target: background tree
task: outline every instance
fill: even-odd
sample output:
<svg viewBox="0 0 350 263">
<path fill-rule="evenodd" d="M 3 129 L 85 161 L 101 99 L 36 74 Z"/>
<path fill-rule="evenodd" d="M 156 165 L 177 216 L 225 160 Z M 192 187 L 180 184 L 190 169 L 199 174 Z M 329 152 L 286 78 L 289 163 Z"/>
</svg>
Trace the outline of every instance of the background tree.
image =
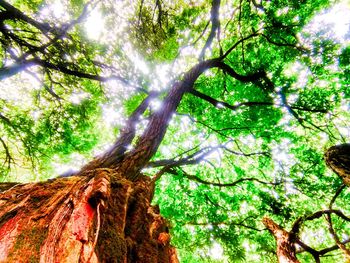
<svg viewBox="0 0 350 263">
<path fill-rule="evenodd" d="M 262 217 L 269 216 L 263 223 L 276 221 L 281 229 L 292 229 L 298 237 L 292 241 L 300 246 L 298 258 L 305 261 L 327 256 L 328 263 L 341 257 L 333 246 L 346 243 L 348 230 L 346 202 L 348 191 L 343 189 L 341 179 L 326 170 L 322 158 L 325 147 L 344 141 L 349 134 L 348 120 L 349 86 L 349 49 L 343 36 L 329 34 L 331 28 L 317 26 L 312 17 L 325 8 L 336 5 L 327 1 L 297 2 L 271 1 L 267 2 L 247 1 L 144 1 L 121 3 L 72 1 L 68 3 L 23 1 L 9 3 L 1 1 L 0 21 L 2 66 L 0 70 L 2 80 L 0 108 L 3 181 L 51 179 L 56 167 L 65 161 L 96 157 L 81 168 L 75 161 L 76 174 L 86 176 L 54 181 L 50 186 L 52 190 L 59 188 L 55 183 L 74 184 L 77 195 L 86 195 L 92 208 L 98 214 L 101 201 L 116 196 L 104 189 L 117 189 L 106 185 L 120 177 L 136 183 L 124 188 L 143 188 L 148 200 L 152 200 L 154 183 L 154 202 L 158 203 L 162 214 L 170 221 L 173 240 L 183 262 L 240 261 L 262 262 L 275 260 L 275 242 L 263 226 Z M 89 19 L 100 16 L 104 26 L 98 37 L 89 36 Z M 7 203 L 2 223 L 17 216 Z M 94 215 L 93 225 L 102 217 L 101 234 L 106 229 L 107 217 Z M 343 216 L 332 217 L 333 206 L 341 207 Z M 149 190 L 143 182 L 149 182 L 142 174 L 152 176 Z M 115 134 L 119 134 L 113 146 L 106 149 Z M 328 224 L 320 220 L 318 214 L 327 215 Z M 92 191 L 81 193 L 86 185 L 92 185 Z M 14 195 L 9 189 L 4 195 L 8 198 Z M 100 237 L 104 241 L 118 236 Z M 97 245 L 92 238 L 90 250 Z M 34 187 L 31 193 L 43 193 Z M 147 205 L 141 205 L 141 211 L 147 211 Z M 34 172 L 27 177 L 29 167 Z M 33 204 L 28 209 L 36 213 Z M 5 183 L 4 189 L 14 185 Z M 108 203 L 105 207 L 117 209 Z M 154 238 L 159 242 L 160 233 Z"/>
</svg>

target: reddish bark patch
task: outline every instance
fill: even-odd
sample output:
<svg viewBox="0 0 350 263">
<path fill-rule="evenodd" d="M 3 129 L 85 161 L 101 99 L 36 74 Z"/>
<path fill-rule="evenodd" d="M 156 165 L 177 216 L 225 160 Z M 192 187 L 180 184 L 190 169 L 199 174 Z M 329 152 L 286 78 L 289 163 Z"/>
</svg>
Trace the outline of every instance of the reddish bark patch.
<svg viewBox="0 0 350 263">
<path fill-rule="evenodd" d="M 9 253 L 14 245 L 15 238 L 14 238 L 18 233 L 17 228 L 18 230 L 18 222 L 20 217 L 16 215 L 15 216 L 11 218 L 3 224 L 1 228 L 0 229 L 0 262 L 2 262 L 6 260 L 9 254 Z"/>
<path fill-rule="evenodd" d="M 147 176 L 135 182 L 131 182 L 123 178 L 111 169 L 97 169 L 77 176 L 52 180 L 44 183 L 17 185 L 6 191 L 0 193 L 0 261 L 11 262 L 86 262 L 122 262 L 163 263 L 178 262 L 175 249 L 170 246 L 170 238 L 166 221 L 159 214 L 159 209 L 150 205 L 152 193 Z"/>
</svg>

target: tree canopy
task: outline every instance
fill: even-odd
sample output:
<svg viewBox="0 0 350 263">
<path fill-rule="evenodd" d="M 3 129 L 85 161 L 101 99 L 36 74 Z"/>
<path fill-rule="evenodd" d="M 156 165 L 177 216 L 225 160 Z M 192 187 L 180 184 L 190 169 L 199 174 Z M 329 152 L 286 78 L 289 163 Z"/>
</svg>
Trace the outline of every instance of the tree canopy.
<svg viewBox="0 0 350 263">
<path fill-rule="evenodd" d="M 270 219 L 296 234 L 297 254 L 302 263 L 325 257 L 328 262 L 336 262 L 350 253 L 345 244 L 349 242 L 350 212 L 347 206 L 350 192 L 339 177 L 328 169 L 323 159 L 324 151 L 332 145 L 347 142 L 350 134 L 350 73 L 349 21 L 345 21 L 350 6 L 344 2 L 322 0 L 308 1 L 203 0 L 191 1 L 142 0 L 138 1 L 42 1 L 30 0 L 0 1 L 0 159 L 0 181 L 36 181 L 52 178 L 70 168 L 76 170 L 101 153 L 114 154 L 119 159 L 125 152 L 135 156 L 137 147 L 149 139 L 149 127 L 157 128 L 159 134 L 144 161 L 145 165 L 136 168 L 156 182 L 154 201 L 171 224 L 172 242 L 177 249 L 182 262 L 275 262 L 275 241 L 263 224 Z M 119 148 L 109 148 L 118 137 L 123 139 Z M 341 16 L 346 29 L 341 28 L 334 16 Z M 180 81 L 183 89 L 181 95 L 174 91 Z M 123 148 L 123 152 L 115 154 L 115 150 Z"/>
</svg>

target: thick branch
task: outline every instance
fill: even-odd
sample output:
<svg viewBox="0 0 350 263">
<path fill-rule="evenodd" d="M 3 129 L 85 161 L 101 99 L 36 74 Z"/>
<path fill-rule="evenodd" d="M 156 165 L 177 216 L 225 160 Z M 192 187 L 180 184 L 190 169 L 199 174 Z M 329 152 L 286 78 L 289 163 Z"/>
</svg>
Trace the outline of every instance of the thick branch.
<svg viewBox="0 0 350 263">
<path fill-rule="evenodd" d="M 121 77 L 116 75 L 106 76 L 102 76 L 94 74 L 86 73 L 78 70 L 74 70 L 70 69 L 63 65 L 59 63 L 54 63 L 44 60 L 37 58 L 32 59 L 24 60 L 24 61 L 0 68 L 0 80 L 10 77 L 30 67 L 35 66 L 41 66 L 45 68 L 61 72 L 65 74 L 77 77 L 82 78 L 104 82 L 115 79 L 123 82 L 124 83 L 129 84 L 125 79 Z"/>
<path fill-rule="evenodd" d="M 326 210 L 321 210 L 314 213 L 308 216 L 301 217 L 296 220 L 293 225 L 292 228 L 291 232 L 298 234 L 300 228 L 302 224 L 306 221 L 311 221 L 319 218 L 324 215 L 336 214 L 338 216 L 344 220 L 350 222 L 350 218 L 347 216 L 341 211 L 339 210 L 330 209 Z"/>
<path fill-rule="evenodd" d="M 165 134 L 169 122 L 172 116 L 180 102 L 184 93 L 190 90 L 197 79 L 204 71 L 210 68 L 215 67 L 217 60 L 207 60 L 198 64 L 186 73 L 182 81 L 175 82 L 164 100 L 161 108 L 151 116 L 151 118 L 143 134 L 140 138 L 134 150 L 131 151 L 125 158 L 120 167 L 121 172 L 128 178 L 132 180 L 136 180 L 140 171 L 157 150 Z"/>
<path fill-rule="evenodd" d="M 307 252 L 311 254 L 314 258 L 316 262 L 317 263 L 321 262 L 320 261 L 320 257 L 325 255 L 328 253 L 339 249 L 338 245 L 336 245 L 320 250 L 319 251 L 312 248 L 304 243 L 299 239 L 297 237 L 296 243 L 302 248 L 295 253 L 300 253 Z M 344 245 L 350 242 L 350 239 L 348 239 L 341 242 Z"/>
<path fill-rule="evenodd" d="M 150 120 L 143 134 L 140 138 L 134 150 L 129 153 L 118 168 L 128 179 L 137 180 L 140 171 L 147 163 L 157 150 L 165 134 L 169 122 L 172 116 L 180 102 L 184 94 L 192 89 L 195 82 L 200 75 L 205 71 L 211 68 L 218 68 L 222 69 L 235 78 L 243 82 L 253 82 L 267 75 L 262 71 L 248 75 L 241 75 L 235 72 L 231 67 L 227 65 L 219 59 L 213 59 L 200 62 L 185 74 L 182 81 L 175 82 L 164 100 L 161 108 L 151 116 Z"/>
<path fill-rule="evenodd" d="M 263 106 L 261 105 L 268 106 L 272 106 L 275 104 L 272 102 L 245 102 L 239 103 L 235 105 L 232 105 L 226 102 L 217 100 L 216 99 L 209 96 L 194 89 L 193 88 L 190 92 L 191 94 L 208 102 L 214 106 L 217 107 L 224 107 L 232 110 L 236 110 L 241 107 L 244 106 Z"/>
<path fill-rule="evenodd" d="M 225 72 L 232 77 L 242 82 L 253 82 L 266 77 L 266 72 L 262 71 L 259 71 L 255 73 L 252 73 L 248 75 L 242 75 L 237 73 L 233 68 L 226 64 L 221 60 L 216 60 L 215 67 L 216 67 L 223 70 Z"/>
<path fill-rule="evenodd" d="M 14 19 L 18 19 L 22 20 L 35 27 L 44 33 L 47 33 L 51 28 L 48 24 L 44 23 L 37 22 L 37 21 L 29 17 L 23 13 L 19 10 L 8 3 L 2 0 L 0 0 L 0 6 L 2 6 L 6 11 L 7 12 L 11 14 Z"/>
<path fill-rule="evenodd" d="M 295 236 L 285 230 L 271 219 L 266 217 L 263 219 L 263 223 L 270 232 L 274 237 L 276 239 L 277 247 L 277 253 L 278 261 L 281 263 L 299 263 L 299 262 L 296 256 L 295 245 Z"/>
<path fill-rule="evenodd" d="M 152 99 L 153 99 L 159 94 L 155 92 L 151 92 L 134 111 L 129 117 L 118 138 L 111 148 L 106 152 L 102 155 L 91 162 L 82 168 L 82 170 L 91 170 L 96 168 L 100 168 L 111 167 L 117 163 L 123 158 L 124 154 L 134 138 L 136 133 L 136 125 L 139 120 L 140 116 L 145 112 L 149 105 Z"/>
<path fill-rule="evenodd" d="M 300 253 L 305 251 L 311 254 L 314 258 L 316 263 L 320 263 L 320 255 L 319 251 L 316 250 L 302 242 L 298 237 L 296 240 L 296 243 L 304 250 L 298 251 L 296 251 L 296 253 Z"/>
<path fill-rule="evenodd" d="M 5 67 L 0 68 L 0 80 L 10 77 L 30 67 L 37 65 L 37 63 L 32 59 L 33 60 L 28 60 L 21 63 L 15 63 L 9 66 L 3 66 Z"/>
<path fill-rule="evenodd" d="M 215 36 L 216 32 L 220 30 L 219 10 L 220 8 L 220 0 L 214 0 L 212 1 L 211 16 L 211 30 L 207 40 L 200 54 L 199 59 L 202 60 L 204 59 L 205 54 L 206 50 L 210 47 Z"/>
<path fill-rule="evenodd" d="M 320 256 L 324 255 L 332 251 L 339 249 L 338 245 L 334 245 L 334 246 L 320 250 L 319 252 Z M 340 242 L 344 245 L 350 242 L 350 239 L 348 239 L 342 242 Z"/>
<path fill-rule="evenodd" d="M 190 92 L 191 94 L 208 102 L 214 106 L 218 108 L 223 107 L 233 110 L 236 110 L 241 107 L 246 106 L 276 106 L 278 105 L 273 102 L 243 102 L 232 105 L 226 102 L 222 101 L 220 101 L 206 94 L 200 92 L 194 89 L 193 88 Z M 297 106 L 290 106 L 291 109 L 310 112 L 327 113 L 327 111 L 322 109 L 313 109 L 305 108 Z M 285 104 L 281 105 L 279 106 L 285 106 Z"/>
<path fill-rule="evenodd" d="M 340 240 L 337 233 L 336 233 L 334 228 L 333 225 L 331 215 L 329 212 L 327 215 L 326 213 L 326 218 L 328 222 L 328 228 L 336 244 L 339 248 L 344 254 L 348 262 L 350 259 L 350 252 L 346 247 Z"/>
</svg>

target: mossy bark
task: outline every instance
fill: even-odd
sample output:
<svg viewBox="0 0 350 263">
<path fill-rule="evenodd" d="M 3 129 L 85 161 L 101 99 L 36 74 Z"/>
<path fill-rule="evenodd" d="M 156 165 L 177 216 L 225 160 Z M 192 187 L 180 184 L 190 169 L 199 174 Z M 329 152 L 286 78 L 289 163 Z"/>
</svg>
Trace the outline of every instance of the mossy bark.
<svg viewBox="0 0 350 263">
<path fill-rule="evenodd" d="M 152 188 L 147 177 L 141 176 L 136 182 L 130 182 L 111 169 L 96 169 L 80 175 L 67 178 L 59 178 L 40 183 L 22 184 L 13 185 L 9 188 L 0 192 L 0 262 L 99 262 L 178 262 L 175 249 L 169 244 L 170 239 L 167 223 L 159 214 L 157 207 L 151 206 Z"/>
</svg>

